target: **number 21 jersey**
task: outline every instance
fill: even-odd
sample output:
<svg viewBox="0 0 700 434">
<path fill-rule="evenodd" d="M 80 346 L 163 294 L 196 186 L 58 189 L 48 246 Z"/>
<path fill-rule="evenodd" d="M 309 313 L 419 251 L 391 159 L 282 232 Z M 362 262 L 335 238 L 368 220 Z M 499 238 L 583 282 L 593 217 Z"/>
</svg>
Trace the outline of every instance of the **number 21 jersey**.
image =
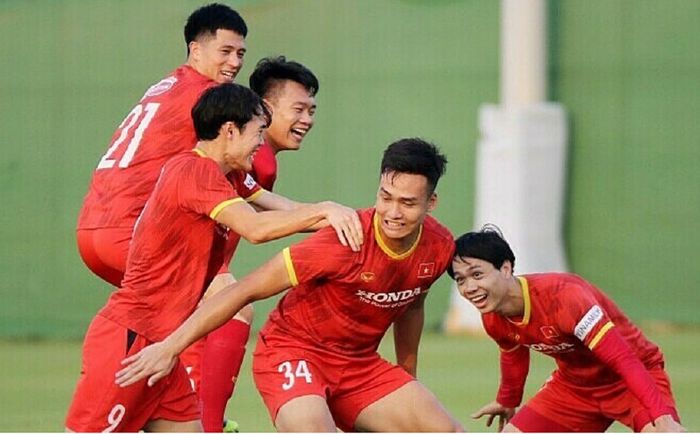
<svg viewBox="0 0 700 434">
<path fill-rule="evenodd" d="M 129 113 L 114 133 L 108 150 L 99 161 L 83 204 L 78 221 L 77 229 L 88 229 L 118 227 L 133 227 L 136 220 L 153 189 L 162 167 L 169 158 L 180 152 L 194 148 L 197 141 L 190 111 L 203 91 L 217 83 L 184 64 L 167 77 L 149 88 L 139 102 Z"/>
</svg>

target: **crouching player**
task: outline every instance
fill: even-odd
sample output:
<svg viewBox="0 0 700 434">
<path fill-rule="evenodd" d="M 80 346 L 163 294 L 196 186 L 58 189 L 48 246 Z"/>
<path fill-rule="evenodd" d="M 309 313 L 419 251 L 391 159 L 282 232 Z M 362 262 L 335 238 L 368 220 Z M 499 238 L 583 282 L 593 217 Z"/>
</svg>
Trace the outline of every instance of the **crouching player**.
<svg viewBox="0 0 700 434">
<path fill-rule="evenodd" d="M 455 256 L 448 272 L 456 281 L 461 294 L 481 312 L 484 327 L 500 348 L 501 383 L 495 400 L 477 411 L 472 417 L 488 416 L 487 427 L 499 416 L 499 430 L 531 432 L 603 432 L 615 421 L 641 432 L 674 432 L 685 431 L 680 424 L 662 354 L 602 291 L 577 275 L 565 273 L 546 273 L 517 276 L 513 275 L 515 258 L 511 249 L 495 226 L 486 226 L 481 231 L 468 233 L 457 239 Z M 516 414 L 516 408 L 520 405 L 529 368 L 529 349 L 549 355 L 556 360 L 557 368 L 542 388 Z"/>
</svg>

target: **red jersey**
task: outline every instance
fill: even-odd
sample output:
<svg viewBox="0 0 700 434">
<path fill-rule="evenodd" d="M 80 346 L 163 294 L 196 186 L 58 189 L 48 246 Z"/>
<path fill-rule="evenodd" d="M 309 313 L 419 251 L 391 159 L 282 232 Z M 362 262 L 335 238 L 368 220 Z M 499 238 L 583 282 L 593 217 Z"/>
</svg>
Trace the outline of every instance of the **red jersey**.
<svg viewBox="0 0 700 434">
<path fill-rule="evenodd" d="M 135 226 L 122 287 L 114 292 L 100 314 L 134 331 L 152 341 L 159 341 L 165 338 L 190 315 L 224 260 L 224 248 L 229 229 L 217 223 L 214 218 L 227 205 L 253 195 L 260 189 L 250 176 L 242 172 L 233 172 L 227 179 L 216 162 L 197 152 L 186 152 L 174 157 L 166 163 L 152 194 Z"/>
<path fill-rule="evenodd" d="M 259 185 L 268 191 L 272 191 L 277 175 L 278 166 L 275 154 L 271 146 L 268 142 L 264 142 L 256 152 L 253 161 L 253 168 L 250 173 Z"/>
<path fill-rule="evenodd" d="M 521 322 L 514 322 L 496 313 L 488 313 L 481 316 L 487 333 L 496 341 L 503 351 L 510 351 L 521 345 L 553 357 L 559 369 L 555 375 L 573 384 L 589 387 L 606 384 L 621 380 L 620 376 L 596 357 L 592 351 L 613 326 L 629 345 L 643 365 L 648 369 L 662 366 L 663 357 L 658 347 L 646 339 L 642 333 L 606 295 L 596 287 L 577 275 L 564 273 L 527 274 L 519 278 L 523 291 L 525 309 Z"/>
<path fill-rule="evenodd" d="M 419 298 L 445 270 L 452 259 L 454 243 L 451 233 L 431 216 L 426 217 L 420 233 L 413 246 L 403 254 L 395 254 L 384 243 L 379 234 L 378 218 L 373 208 L 359 211 L 364 233 L 364 242 L 359 252 L 354 252 L 348 247 L 342 247 L 333 228 L 325 228 L 283 251 L 287 268 L 293 287 L 279 302 L 260 333 L 268 340 L 275 336 L 299 340 L 313 346 L 343 354 L 360 355 L 375 352 L 383 336 L 393 321 L 405 311 L 411 303 Z"/>
<path fill-rule="evenodd" d="M 99 162 L 94 174 L 83 204 L 78 221 L 77 229 L 88 229 L 118 227 L 132 227 L 153 189 L 163 164 L 175 154 L 193 148 L 197 141 L 191 116 L 192 108 L 204 90 L 218 83 L 200 74 L 189 66 L 183 64 L 170 75 L 148 89 L 137 105 L 130 112 L 115 131 L 108 149 Z"/>
</svg>

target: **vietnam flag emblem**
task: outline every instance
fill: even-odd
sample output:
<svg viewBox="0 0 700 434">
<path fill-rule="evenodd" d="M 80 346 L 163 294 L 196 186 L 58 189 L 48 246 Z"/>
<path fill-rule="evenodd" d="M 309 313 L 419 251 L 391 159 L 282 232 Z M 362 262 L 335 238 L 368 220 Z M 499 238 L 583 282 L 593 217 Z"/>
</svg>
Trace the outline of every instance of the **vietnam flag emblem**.
<svg viewBox="0 0 700 434">
<path fill-rule="evenodd" d="M 429 278 L 434 276 L 435 269 L 435 265 L 434 261 L 429 263 L 420 263 L 419 266 L 417 278 Z"/>
</svg>

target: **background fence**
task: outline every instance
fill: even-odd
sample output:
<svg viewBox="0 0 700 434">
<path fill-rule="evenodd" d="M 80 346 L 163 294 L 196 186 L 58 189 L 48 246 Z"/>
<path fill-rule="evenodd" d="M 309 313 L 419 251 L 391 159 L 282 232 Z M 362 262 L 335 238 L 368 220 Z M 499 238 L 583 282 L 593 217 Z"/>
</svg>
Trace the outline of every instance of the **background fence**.
<svg viewBox="0 0 700 434">
<path fill-rule="evenodd" d="M 700 84 L 700 2 L 689 0 L 564 0 L 551 3 L 550 95 L 569 110 L 571 133 L 565 236 L 571 269 L 595 282 L 614 297 L 633 319 L 698 323 L 700 275 L 696 260 L 700 236 L 700 146 Z M 2 208 L 0 215 L 0 337 L 79 337 L 110 291 L 107 285 L 91 275 L 79 260 L 74 238 L 75 220 L 92 172 L 116 126 L 147 87 L 186 59 L 182 28 L 187 15 L 202 3 L 197 1 L 0 1 L 0 135 L 3 145 L 0 169 Z M 386 0 L 228 1 L 242 14 L 250 28 L 245 66 L 237 81 L 245 83 L 258 58 L 282 53 L 311 67 L 321 80 L 316 124 L 301 152 L 281 154 L 278 192 L 302 200 L 332 199 L 357 207 L 371 206 L 376 189 L 381 152 L 390 141 L 404 136 L 421 136 L 439 144 L 450 160 L 447 174 L 439 186 L 440 204 L 434 214 L 457 235 L 472 228 L 477 110 L 481 103 L 498 101 L 499 2 L 491 0 L 453 1 Z M 242 245 L 232 267 L 235 275 L 242 275 L 290 242 L 286 240 L 262 246 Z M 445 277 L 436 284 L 428 303 L 428 324 L 437 327 L 447 305 L 449 284 Z M 270 306 L 269 302 L 258 307 L 258 325 Z"/>
</svg>

